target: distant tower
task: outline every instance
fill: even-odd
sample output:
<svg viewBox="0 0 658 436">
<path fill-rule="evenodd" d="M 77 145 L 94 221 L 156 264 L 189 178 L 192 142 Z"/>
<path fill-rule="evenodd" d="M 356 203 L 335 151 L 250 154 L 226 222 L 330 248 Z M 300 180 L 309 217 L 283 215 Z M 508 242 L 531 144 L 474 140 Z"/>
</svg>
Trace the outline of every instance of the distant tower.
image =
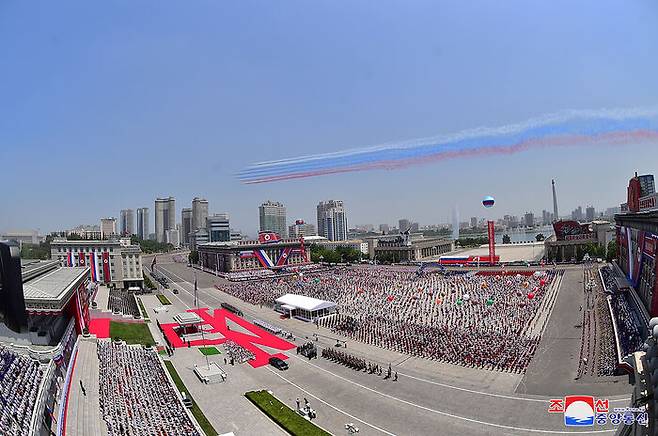
<svg viewBox="0 0 658 436">
<path fill-rule="evenodd" d="M 557 198 L 555 185 L 555 181 L 553 178 L 552 183 L 553 204 L 553 207 L 554 221 L 558 221 L 559 219 Z"/>
<path fill-rule="evenodd" d="M 459 220 L 459 213 L 458 208 L 455 204 L 455 207 L 453 208 L 452 219 L 452 236 L 453 240 L 458 240 L 459 238 L 460 225 Z"/>
</svg>

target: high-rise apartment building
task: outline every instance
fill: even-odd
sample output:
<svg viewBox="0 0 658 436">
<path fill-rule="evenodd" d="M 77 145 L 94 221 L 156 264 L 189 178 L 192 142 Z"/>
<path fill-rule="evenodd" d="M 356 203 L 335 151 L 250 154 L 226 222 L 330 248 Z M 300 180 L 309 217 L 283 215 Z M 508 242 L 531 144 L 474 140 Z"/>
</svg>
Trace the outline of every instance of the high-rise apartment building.
<svg viewBox="0 0 658 436">
<path fill-rule="evenodd" d="M 175 205 L 175 197 L 169 197 L 167 198 L 157 198 L 155 201 L 155 228 L 156 240 L 159 242 L 167 242 L 166 230 L 176 230 Z"/>
<path fill-rule="evenodd" d="M 379 227 L 379 231 L 384 234 L 388 234 L 390 230 L 390 226 L 387 224 L 380 224 Z"/>
<path fill-rule="evenodd" d="M 193 230 L 201 228 L 206 227 L 206 220 L 209 214 L 208 209 L 208 200 L 196 197 L 192 201 L 192 221 L 191 225 Z"/>
<path fill-rule="evenodd" d="M 273 202 L 268 200 L 268 201 L 259 206 L 259 217 L 260 231 L 270 231 L 278 233 L 283 238 L 287 237 L 286 216 L 286 208 L 281 202 Z"/>
<path fill-rule="evenodd" d="M 317 206 L 317 213 L 318 235 L 323 236 L 332 241 L 342 241 L 348 239 L 348 223 L 343 201 L 336 200 L 321 201 Z"/>
<path fill-rule="evenodd" d="M 478 224 L 478 220 L 477 217 L 471 217 L 470 220 L 470 227 L 473 228 L 477 228 Z"/>
<path fill-rule="evenodd" d="M 546 226 L 551 224 L 553 221 L 553 217 L 552 213 L 546 210 L 543 210 L 542 213 L 542 225 Z"/>
<path fill-rule="evenodd" d="M 316 235 L 316 230 L 314 224 L 306 223 L 302 220 L 296 220 L 295 224 L 289 226 L 288 230 L 288 234 L 290 238 L 297 238 Z"/>
<path fill-rule="evenodd" d="M 207 224 L 207 229 L 209 240 L 209 242 L 225 242 L 231 240 L 231 234 L 229 222 L 229 218 L 228 214 L 215 214 L 208 216 L 206 220 Z"/>
<path fill-rule="evenodd" d="M 190 233 L 195 230 L 192 225 L 193 219 L 193 210 L 190 208 L 183 208 L 181 212 L 181 243 L 184 245 L 188 245 L 190 241 Z"/>
<path fill-rule="evenodd" d="M 586 209 L 586 220 L 587 222 L 591 222 L 594 221 L 595 217 L 595 208 L 592 206 L 588 206 Z"/>
<path fill-rule="evenodd" d="M 533 227 L 534 225 L 534 213 L 530 212 L 526 212 L 524 216 L 524 223 L 526 227 Z"/>
<path fill-rule="evenodd" d="M 116 218 L 113 217 L 109 218 L 102 218 L 100 227 L 101 233 L 101 238 L 106 239 L 113 235 L 117 234 L 116 222 Z"/>
<path fill-rule="evenodd" d="M 655 184 L 654 175 L 642 175 L 637 177 L 640 181 L 641 191 L 640 196 L 643 197 L 655 194 L 656 190 L 655 189 Z"/>
<path fill-rule="evenodd" d="M 403 232 L 408 230 L 411 226 L 411 224 L 410 220 L 406 219 L 400 219 L 398 222 L 398 227 L 399 231 Z"/>
<path fill-rule="evenodd" d="M 572 220 L 579 221 L 583 221 L 584 218 L 583 213 L 582 206 L 578 206 L 577 208 L 572 211 Z"/>
<path fill-rule="evenodd" d="M 135 214 L 133 209 L 125 209 L 120 211 L 120 235 L 125 236 L 129 236 L 135 233 Z"/>
<path fill-rule="evenodd" d="M 137 235 L 140 239 L 145 240 L 149 238 L 149 210 L 147 207 L 137 208 Z"/>
</svg>

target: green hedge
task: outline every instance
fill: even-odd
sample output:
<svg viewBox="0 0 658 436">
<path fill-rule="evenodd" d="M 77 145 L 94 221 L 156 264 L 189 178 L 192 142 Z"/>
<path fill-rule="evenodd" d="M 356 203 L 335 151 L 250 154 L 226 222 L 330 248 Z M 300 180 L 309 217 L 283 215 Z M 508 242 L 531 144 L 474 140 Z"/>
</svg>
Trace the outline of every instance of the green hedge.
<svg viewBox="0 0 658 436">
<path fill-rule="evenodd" d="M 141 299 L 142 298 L 136 297 L 137 300 L 142 313 L 142 316 L 145 321 L 148 321 L 149 319 L 148 313 L 145 308 Z"/>
<path fill-rule="evenodd" d="M 260 391 L 253 391 L 245 393 L 245 397 L 258 407 L 262 411 L 285 430 L 293 436 L 331 436 L 331 434 L 323 430 L 304 418 L 270 394 L 269 392 L 264 390 Z"/>
<path fill-rule="evenodd" d="M 161 294 L 157 294 L 157 298 L 158 298 L 161 304 L 166 305 L 171 305 L 171 303 L 169 299 L 165 296 Z"/>
<path fill-rule="evenodd" d="M 191 395 L 171 362 L 165 359 L 164 363 L 174 382 L 179 392 L 185 392 L 187 397 L 191 400 L 192 404 L 191 412 L 207 436 L 216 436 L 218 434 L 201 410 Z"/>
</svg>

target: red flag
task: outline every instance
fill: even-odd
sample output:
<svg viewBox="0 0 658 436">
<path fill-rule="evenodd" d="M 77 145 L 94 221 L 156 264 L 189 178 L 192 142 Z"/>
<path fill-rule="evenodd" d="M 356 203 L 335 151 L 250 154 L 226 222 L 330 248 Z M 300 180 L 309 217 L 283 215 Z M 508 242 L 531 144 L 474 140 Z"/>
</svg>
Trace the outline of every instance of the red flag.
<svg viewBox="0 0 658 436">
<path fill-rule="evenodd" d="M 110 271 L 109 256 L 109 252 L 106 251 L 102 253 L 102 258 L 104 275 L 104 279 L 106 283 L 111 281 Z"/>
</svg>

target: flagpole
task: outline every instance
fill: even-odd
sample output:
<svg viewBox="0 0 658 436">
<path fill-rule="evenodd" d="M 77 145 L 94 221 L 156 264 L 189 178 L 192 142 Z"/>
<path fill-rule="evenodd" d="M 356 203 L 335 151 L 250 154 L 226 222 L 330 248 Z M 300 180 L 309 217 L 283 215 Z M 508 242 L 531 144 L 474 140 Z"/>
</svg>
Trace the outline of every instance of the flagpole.
<svg viewBox="0 0 658 436">
<path fill-rule="evenodd" d="M 194 275 L 195 279 L 194 284 L 194 305 L 196 306 L 197 312 L 197 316 L 199 311 L 198 298 L 197 293 L 198 295 L 197 273 L 195 270 Z M 203 326 L 203 324 L 201 324 L 200 328 L 201 330 L 202 340 L 204 347 L 205 345 L 205 336 Z M 207 365 L 207 368 L 210 369 L 209 359 L 207 354 L 203 353 L 205 357 Z"/>
</svg>

